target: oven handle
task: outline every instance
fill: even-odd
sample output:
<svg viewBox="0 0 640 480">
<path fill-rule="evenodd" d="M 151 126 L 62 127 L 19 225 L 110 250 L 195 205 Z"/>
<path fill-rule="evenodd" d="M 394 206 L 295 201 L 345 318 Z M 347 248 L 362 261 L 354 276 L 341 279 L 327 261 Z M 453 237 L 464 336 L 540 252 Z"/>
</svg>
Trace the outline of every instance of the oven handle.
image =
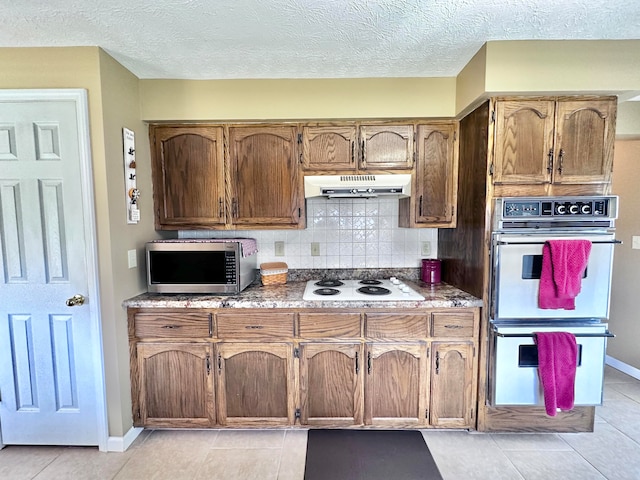
<svg viewBox="0 0 640 480">
<path fill-rule="evenodd" d="M 574 334 L 575 337 L 593 337 L 597 338 L 602 337 L 613 338 L 616 336 L 608 330 L 604 332 L 596 334 L 578 333 Z M 499 337 L 512 338 L 533 338 L 535 334 L 509 334 L 501 333 L 494 329 L 494 334 Z"/>
<path fill-rule="evenodd" d="M 497 240 L 496 245 L 542 245 L 546 243 L 547 242 L 512 242 L 498 241 Z M 620 240 L 612 240 L 610 241 L 593 241 L 590 243 L 595 244 L 620 244 L 624 243 Z"/>
</svg>

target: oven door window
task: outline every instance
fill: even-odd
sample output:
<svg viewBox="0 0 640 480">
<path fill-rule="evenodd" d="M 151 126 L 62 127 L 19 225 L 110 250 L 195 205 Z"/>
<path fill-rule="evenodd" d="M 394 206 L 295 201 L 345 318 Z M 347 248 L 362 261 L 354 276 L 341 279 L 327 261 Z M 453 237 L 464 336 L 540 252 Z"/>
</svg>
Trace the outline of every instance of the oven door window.
<svg viewBox="0 0 640 480">
<path fill-rule="evenodd" d="M 536 345 L 519 345 L 518 362 L 518 368 L 534 367 L 538 367 L 538 350 Z M 577 367 L 581 366 L 582 358 L 582 344 L 577 344 L 578 350 Z"/>
<path fill-rule="evenodd" d="M 539 280 L 541 276 L 542 262 L 542 255 L 523 255 L 522 260 L 522 271 L 521 278 L 525 280 L 532 279 Z M 582 278 L 587 278 L 587 274 L 588 268 L 586 268 Z"/>
</svg>

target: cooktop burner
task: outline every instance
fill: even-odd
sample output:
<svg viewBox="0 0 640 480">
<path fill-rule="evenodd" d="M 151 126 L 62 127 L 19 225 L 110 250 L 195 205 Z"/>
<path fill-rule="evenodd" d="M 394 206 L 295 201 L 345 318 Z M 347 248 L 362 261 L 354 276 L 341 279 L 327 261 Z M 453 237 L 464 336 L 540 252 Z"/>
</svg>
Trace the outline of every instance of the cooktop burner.
<svg viewBox="0 0 640 480">
<path fill-rule="evenodd" d="M 392 276 L 390 279 L 344 280 L 312 280 L 308 281 L 303 295 L 303 300 L 346 301 L 400 301 L 404 300 L 409 301 L 413 301 L 424 300 L 424 297 L 400 280 Z"/>
<path fill-rule="evenodd" d="M 315 283 L 316 286 L 325 287 L 339 287 L 344 285 L 343 281 L 337 280 L 332 280 L 324 279 L 316 282 Z"/>
<path fill-rule="evenodd" d="M 329 296 L 336 295 L 340 294 L 340 290 L 333 288 L 321 288 L 313 291 L 314 295 Z"/>
<path fill-rule="evenodd" d="M 369 295 L 387 295 L 392 293 L 389 289 L 383 287 L 371 286 L 366 286 L 357 289 L 358 292 Z"/>
</svg>

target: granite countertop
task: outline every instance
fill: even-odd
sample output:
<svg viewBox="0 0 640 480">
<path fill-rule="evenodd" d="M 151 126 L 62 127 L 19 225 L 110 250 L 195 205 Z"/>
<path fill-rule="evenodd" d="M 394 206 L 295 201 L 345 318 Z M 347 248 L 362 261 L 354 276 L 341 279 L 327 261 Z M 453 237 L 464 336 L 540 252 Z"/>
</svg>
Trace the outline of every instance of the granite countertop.
<svg viewBox="0 0 640 480">
<path fill-rule="evenodd" d="M 166 294 L 144 293 L 123 302 L 123 307 L 154 308 L 288 308 L 302 309 L 333 308 L 373 308 L 377 309 L 398 308 L 439 308 L 482 307 L 482 300 L 446 283 L 431 285 L 416 279 L 406 279 L 415 275 L 397 276 L 426 298 L 420 301 L 338 301 L 334 300 L 306 301 L 302 299 L 307 279 L 290 273 L 290 277 L 285 285 L 263 286 L 257 281 L 239 294 L 227 295 L 193 294 Z"/>
</svg>

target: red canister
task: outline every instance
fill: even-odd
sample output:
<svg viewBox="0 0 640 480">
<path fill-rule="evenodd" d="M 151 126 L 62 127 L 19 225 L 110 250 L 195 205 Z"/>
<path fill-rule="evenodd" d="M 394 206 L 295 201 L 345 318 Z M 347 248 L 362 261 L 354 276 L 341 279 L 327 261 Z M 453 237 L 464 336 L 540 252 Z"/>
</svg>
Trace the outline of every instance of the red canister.
<svg viewBox="0 0 640 480">
<path fill-rule="evenodd" d="M 431 284 L 436 284 L 441 282 L 441 261 L 437 259 L 422 259 L 421 279 L 425 282 Z"/>
</svg>

